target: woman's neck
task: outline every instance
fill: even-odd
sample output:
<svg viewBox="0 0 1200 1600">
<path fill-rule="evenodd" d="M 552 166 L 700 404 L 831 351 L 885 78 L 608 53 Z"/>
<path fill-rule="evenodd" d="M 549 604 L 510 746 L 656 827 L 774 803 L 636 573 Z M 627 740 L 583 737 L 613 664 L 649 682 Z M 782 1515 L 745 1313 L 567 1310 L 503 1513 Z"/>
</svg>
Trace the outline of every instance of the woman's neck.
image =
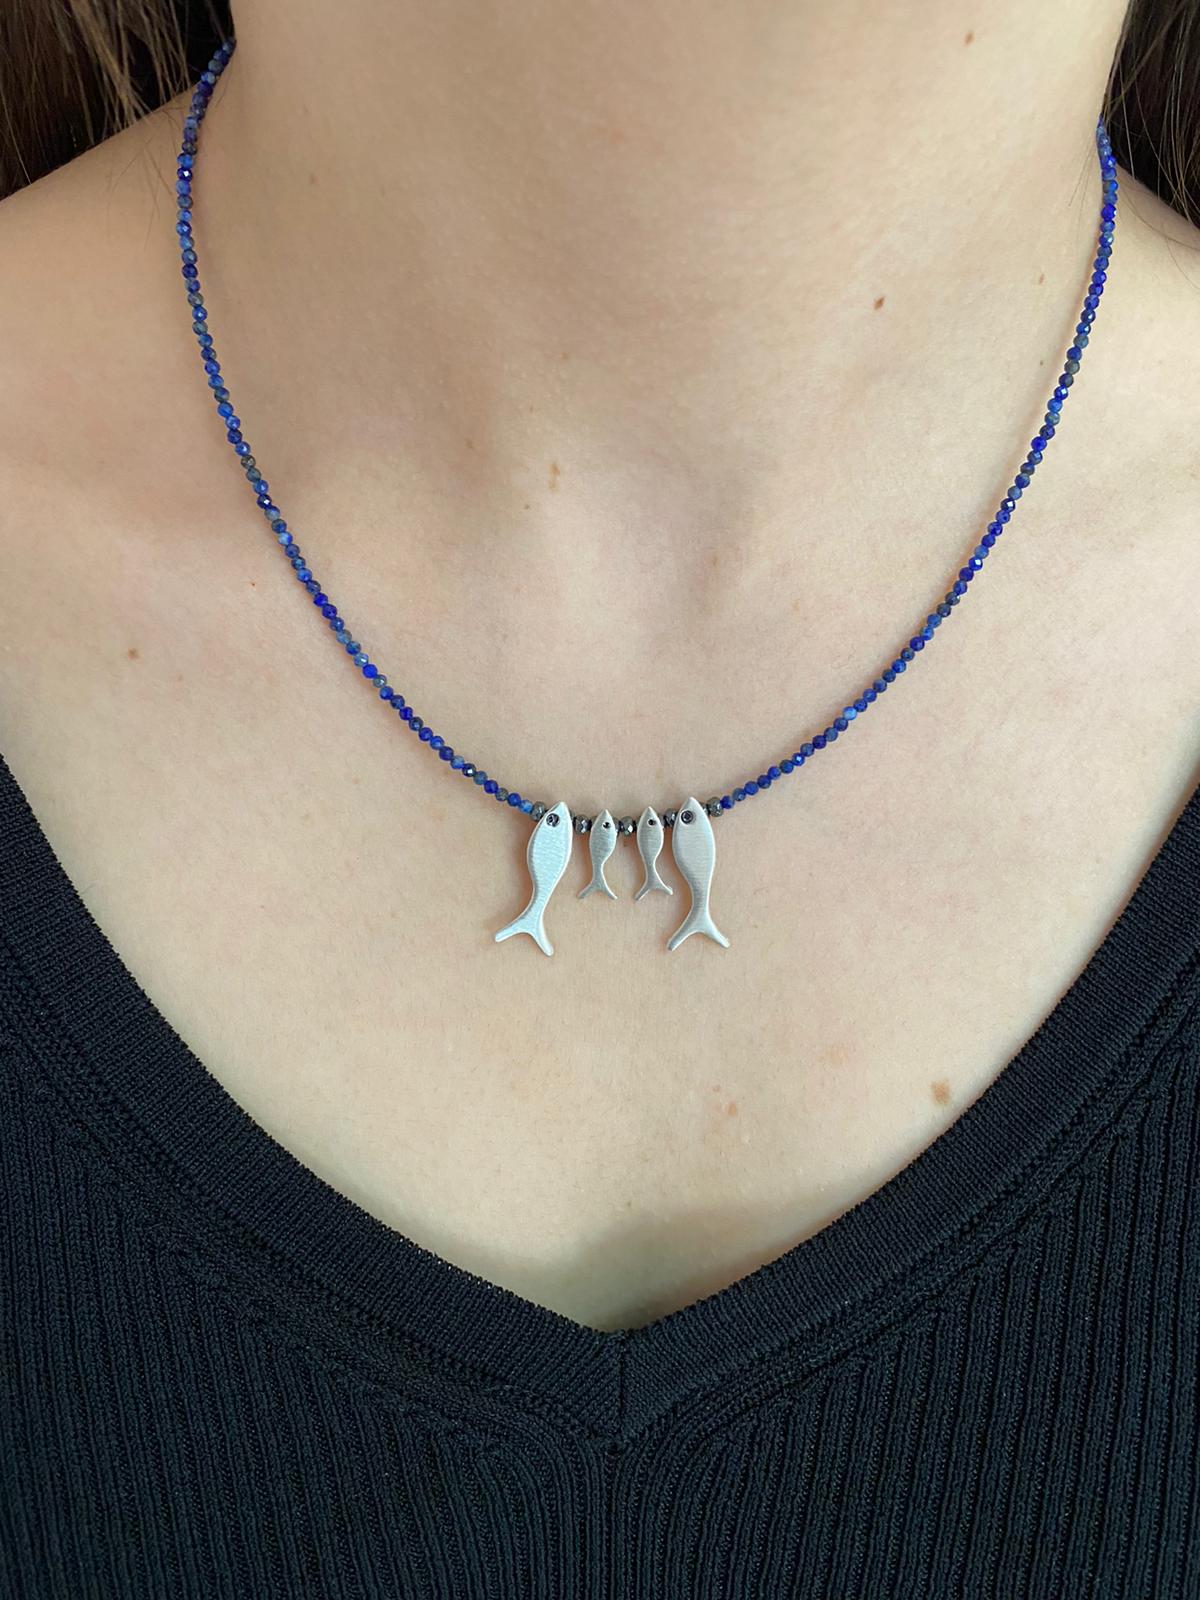
<svg viewBox="0 0 1200 1600">
<path fill-rule="evenodd" d="M 820 461 L 870 445 L 885 481 L 920 436 L 935 455 L 1064 340 L 1087 272 L 1098 191 L 1091 134 L 1120 25 L 1122 0 L 1018 1 L 993 18 L 952 3 L 687 3 L 577 0 L 465 8 L 360 0 L 330 9 L 307 0 L 257 0 L 235 11 L 240 45 L 204 131 L 198 231 L 239 299 L 239 324 L 289 386 L 309 465 L 331 468 L 369 452 L 376 482 L 390 451 L 404 482 L 473 484 L 492 503 L 497 482 L 517 482 L 517 496 L 588 483 L 587 524 L 626 525 L 633 516 L 773 531 L 784 508 L 818 489 Z M 921 417 L 917 436 L 892 424 L 902 394 Z"/>
</svg>

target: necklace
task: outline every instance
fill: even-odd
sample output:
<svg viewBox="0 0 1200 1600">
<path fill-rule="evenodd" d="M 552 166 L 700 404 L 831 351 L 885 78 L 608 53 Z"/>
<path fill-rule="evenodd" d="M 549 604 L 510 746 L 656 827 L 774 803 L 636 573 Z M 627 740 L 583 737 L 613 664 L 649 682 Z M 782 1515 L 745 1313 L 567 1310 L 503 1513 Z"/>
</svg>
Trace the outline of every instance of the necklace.
<svg viewBox="0 0 1200 1600">
<path fill-rule="evenodd" d="M 605 866 L 621 837 L 634 837 L 645 873 L 636 900 L 652 892 L 674 893 L 656 868 L 666 832 L 671 833 L 672 855 L 691 897 L 689 910 L 666 944 L 671 951 L 697 932 L 723 947 L 730 943 L 714 922 L 708 903 L 716 856 L 712 821 L 796 771 L 832 744 L 901 677 L 963 600 L 1014 513 L 1058 427 L 1087 345 L 1107 276 L 1115 224 L 1118 187 L 1116 165 L 1102 118 L 1094 130 L 1103 188 L 1097 251 L 1078 323 L 1042 423 L 1021 466 L 977 544 L 946 593 L 887 666 L 824 727 L 758 775 L 701 804 L 693 795 L 660 813 L 648 804 L 636 821 L 631 815 L 616 819 L 605 809 L 594 817 L 572 812 L 563 800 L 551 806 L 506 788 L 475 763 L 465 759 L 424 721 L 379 670 L 321 586 L 273 498 L 242 431 L 215 351 L 199 277 L 193 225 L 194 170 L 200 129 L 216 83 L 234 51 L 233 41 L 222 42 L 196 86 L 185 118 L 177 174 L 177 231 L 192 326 L 220 420 L 270 529 L 318 612 L 383 704 L 452 771 L 468 779 L 487 796 L 534 819 L 526 854 L 532 889 L 525 910 L 494 935 L 496 942 L 527 933 L 546 955 L 554 953 L 545 930 L 545 909 L 567 866 L 575 833 L 588 838 L 592 875 L 580 898 L 596 894 L 617 899 L 605 877 Z"/>
</svg>

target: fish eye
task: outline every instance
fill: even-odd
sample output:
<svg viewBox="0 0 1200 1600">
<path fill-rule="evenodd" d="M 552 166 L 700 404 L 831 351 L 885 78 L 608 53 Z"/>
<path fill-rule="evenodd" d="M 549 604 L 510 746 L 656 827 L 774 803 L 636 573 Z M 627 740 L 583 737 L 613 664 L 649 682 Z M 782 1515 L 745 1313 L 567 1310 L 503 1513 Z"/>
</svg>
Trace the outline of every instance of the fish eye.
<svg viewBox="0 0 1200 1600">
<path fill-rule="evenodd" d="M 611 820 L 606 820 L 603 825 L 607 829 L 612 829 L 613 824 Z"/>
<path fill-rule="evenodd" d="M 649 817 L 647 821 L 648 826 L 653 826 L 657 825 L 658 818 L 654 817 Z"/>
<path fill-rule="evenodd" d="M 679 820 L 685 824 L 690 824 L 694 819 L 694 814 L 689 808 L 680 813 Z"/>
<path fill-rule="evenodd" d="M 544 819 L 549 827 L 555 827 L 559 824 L 560 818 L 557 812 L 551 811 L 546 813 Z"/>
</svg>

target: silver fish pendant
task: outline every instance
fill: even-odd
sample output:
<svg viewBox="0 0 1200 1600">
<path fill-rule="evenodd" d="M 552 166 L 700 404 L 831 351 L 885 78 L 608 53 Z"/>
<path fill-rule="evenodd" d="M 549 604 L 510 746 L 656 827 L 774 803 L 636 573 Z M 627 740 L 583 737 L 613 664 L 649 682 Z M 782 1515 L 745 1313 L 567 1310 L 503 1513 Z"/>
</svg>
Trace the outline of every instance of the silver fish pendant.
<svg viewBox="0 0 1200 1600">
<path fill-rule="evenodd" d="M 652 807 L 647 806 L 638 821 L 636 834 L 637 846 L 644 870 L 644 880 L 634 897 L 636 901 L 654 890 L 661 890 L 672 896 L 674 890 L 660 877 L 656 864 L 663 845 L 664 830 L 660 819 Z"/>
<path fill-rule="evenodd" d="M 604 877 L 604 867 L 616 847 L 618 832 L 614 819 L 606 808 L 595 818 L 589 831 L 589 846 L 592 875 L 590 882 L 578 894 L 581 899 L 598 891 L 613 899 L 618 898 Z"/>
<path fill-rule="evenodd" d="M 520 915 L 495 934 L 495 941 L 500 942 L 520 933 L 527 933 L 545 954 L 553 955 L 553 948 L 547 937 L 544 922 L 545 909 L 568 864 L 572 843 L 572 828 L 570 812 L 565 802 L 561 802 L 544 813 L 532 831 L 527 847 L 526 858 L 532 886 L 529 902 Z"/>
<path fill-rule="evenodd" d="M 691 904 L 685 919 L 668 941 L 667 950 L 673 950 L 694 933 L 701 932 L 723 947 L 729 947 L 729 941 L 714 924 L 709 909 L 709 894 L 715 863 L 715 840 L 708 815 L 694 797 L 689 797 L 679 808 L 672 834 L 672 851 L 675 862 L 690 891 Z"/>
</svg>

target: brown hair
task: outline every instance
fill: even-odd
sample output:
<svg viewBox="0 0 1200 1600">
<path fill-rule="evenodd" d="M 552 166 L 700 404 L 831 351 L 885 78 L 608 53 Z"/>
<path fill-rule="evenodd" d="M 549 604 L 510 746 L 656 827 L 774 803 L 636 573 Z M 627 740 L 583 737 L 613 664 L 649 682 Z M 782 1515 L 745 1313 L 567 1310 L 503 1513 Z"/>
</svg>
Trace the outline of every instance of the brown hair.
<svg viewBox="0 0 1200 1600">
<path fill-rule="evenodd" d="M 0 197 L 34 180 L 180 92 L 197 76 L 219 39 L 232 31 L 227 0 L 0 0 Z M 1131 0 L 1104 107 L 1114 150 L 1122 165 L 1189 220 L 1200 226 L 1200 7 L 1195 0 Z"/>
</svg>

